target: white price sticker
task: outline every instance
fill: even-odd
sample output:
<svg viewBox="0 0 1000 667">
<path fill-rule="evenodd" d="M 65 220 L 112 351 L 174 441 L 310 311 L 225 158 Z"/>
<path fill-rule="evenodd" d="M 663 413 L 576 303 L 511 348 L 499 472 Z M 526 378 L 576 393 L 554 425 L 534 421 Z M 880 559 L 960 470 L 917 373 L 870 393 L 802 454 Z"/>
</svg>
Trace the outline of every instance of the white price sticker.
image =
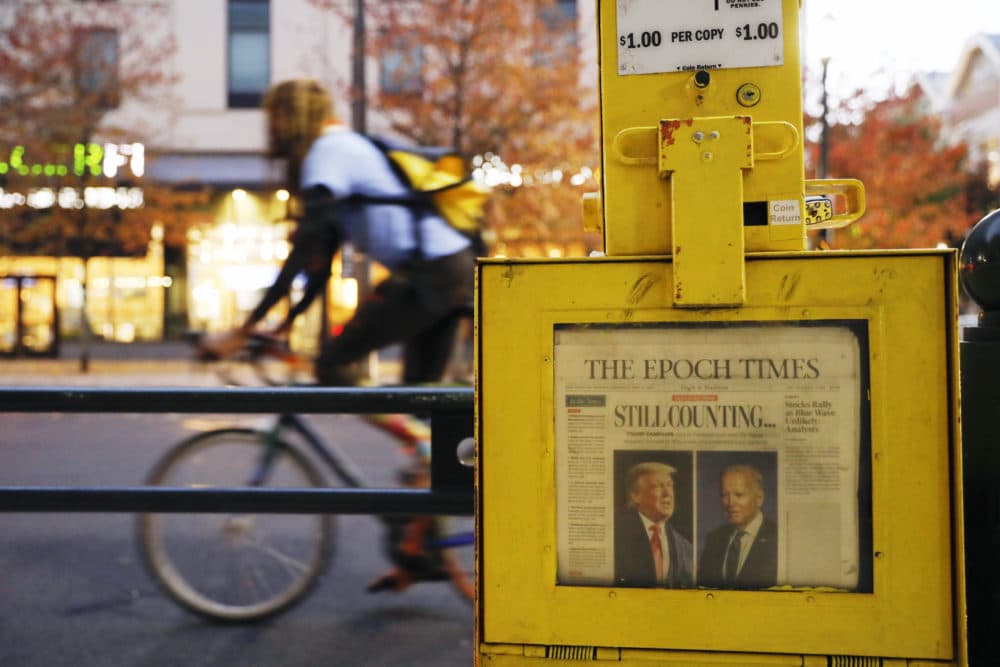
<svg viewBox="0 0 1000 667">
<path fill-rule="evenodd" d="M 617 0 L 618 72 L 622 75 L 753 67 L 780 66 L 784 61 L 784 35 L 782 0 Z"/>
</svg>

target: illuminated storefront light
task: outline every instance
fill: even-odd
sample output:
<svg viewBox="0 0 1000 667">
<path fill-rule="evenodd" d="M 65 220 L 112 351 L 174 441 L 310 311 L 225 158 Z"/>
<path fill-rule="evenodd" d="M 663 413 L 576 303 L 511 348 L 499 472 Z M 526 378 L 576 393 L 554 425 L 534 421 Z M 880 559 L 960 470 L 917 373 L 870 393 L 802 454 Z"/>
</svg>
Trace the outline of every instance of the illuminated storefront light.
<svg viewBox="0 0 1000 667">
<path fill-rule="evenodd" d="M 21 192 L 9 191 L 0 188 L 0 209 L 8 210 L 26 206 L 35 209 L 47 209 L 57 206 L 64 209 L 77 209 L 85 207 L 105 210 L 115 208 L 125 210 L 141 208 L 144 204 L 143 189 L 136 187 L 127 188 L 99 187 L 84 187 L 82 194 L 76 189 L 65 187 L 58 190 L 51 188 L 32 188 L 25 194 Z"/>
<path fill-rule="evenodd" d="M 221 303 L 221 299 L 219 291 L 214 285 L 208 283 L 204 283 L 196 286 L 192 289 L 192 293 L 194 304 L 193 313 L 195 318 L 200 321 L 209 322 L 215 321 L 219 319 L 222 312 Z"/>
<path fill-rule="evenodd" d="M 56 202 L 56 194 L 54 190 L 50 188 L 33 189 L 28 193 L 27 204 L 28 206 L 35 209 L 44 209 L 51 208 Z"/>
<path fill-rule="evenodd" d="M 81 143 L 68 147 L 53 149 L 52 154 L 66 156 L 63 162 L 43 162 L 33 161 L 23 145 L 14 145 L 4 160 L 0 160 L 0 176 L 10 174 L 29 178 L 34 176 L 48 178 L 70 176 L 103 176 L 109 178 L 142 178 L 145 172 L 145 151 L 143 143 L 112 144 Z M 82 189 L 65 186 L 60 188 L 40 187 L 23 190 L 6 190 L 0 187 L 0 209 L 8 210 L 23 207 L 42 209 L 57 207 L 65 209 L 76 209 L 87 207 L 102 209 L 135 209 L 143 206 L 143 190 L 139 187 L 90 186 Z"/>
<path fill-rule="evenodd" d="M 136 333 L 135 326 L 131 323 L 128 322 L 119 324 L 115 328 L 114 335 L 116 340 L 120 342 L 130 343 L 135 341 Z"/>
<path fill-rule="evenodd" d="M 143 177 L 145 166 L 144 151 L 144 145 L 140 143 L 130 144 L 104 144 L 101 163 L 103 175 L 109 178 L 114 178 L 118 176 L 119 171 L 128 166 L 134 177 Z"/>
<path fill-rule="evenodd" d="M 356 279 L 352 278 L 343 278 L 337 281 L 338 292 L 337 296 L 337 300 L 342 307 L 353 310 L 357 308 L 358 300 L 358 284 Z"/>
<path fill-rule="evenodd" d="M 478 183 L 491 188 L 503 186 L 514 188 L 519 188 L 524 186 L 559 185 L 566 177 L 566 173 L 561 168 L 545 169 L 538 169 L 531 173 L 526 173 L 523 166 L 519 164 L 507 165 L 500 156 L 490 153 L 474 157 L 472 162 L 473 166 L 472 176 Z M 577 187 L 585 185 L 595 174 L 589 166 L 584 166 L 568 176 L 571 186 Z"/>
<path fill-rule="evenodd" d="M 90 187 L 84 189 L 84 205 L 89 208 L 106 209 L 117 208 L 125 210 L 130 209 L 137 209 L 143 207 L 143 192 L 141 188 L 134 187 L 130 188 Z"/>
</svg>

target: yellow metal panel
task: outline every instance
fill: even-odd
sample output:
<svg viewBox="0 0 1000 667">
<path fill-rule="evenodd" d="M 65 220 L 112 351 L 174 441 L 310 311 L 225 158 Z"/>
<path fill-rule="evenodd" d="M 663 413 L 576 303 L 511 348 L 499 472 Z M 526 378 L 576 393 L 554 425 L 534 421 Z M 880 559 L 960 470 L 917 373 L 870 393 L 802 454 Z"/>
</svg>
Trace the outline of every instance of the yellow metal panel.
<svg viewBox="0 0 1000 667">
<path fill-rule="evenodd" d="M 608 255 L 665 255 L 672 254 L 670 184 L 659 177 L 656 167 L 656 128 L 661 120 L 721 116 L 749 115 L 753 120 L 757 164 L 744 175 L 743 200 L 749 202 L 788 201 L 801 202 L 804 190 L 804 175 L 800 56 L 798 43 L 799 1 L 783 0 L 783 28 L 784 62 L 780 66 L 710 70 L 711 83 L 703 88 L 695 84 L 693 71 L 623 76 L 618 74 L 617 59 L 618 48 L 617 3 L 610 0 L 598 0 L 602 139 L 603 208 L 605 217 L 605 249 Z M 746 250 L 802 250 L 805 246 L 804 225 L 770 224 L 744 229 Z M 747 91 L 756 91 L 750 106 L 744 104 Z"/>
<path fill-rule="evenodd" d="M 660 121 L 659 168 L 661 174 L 670 178 L 673 255 L 673 304 L 680 307 L 713 307 L 742 305 L 745 295 L 743 216 L 743 171 L 753 167 L 753 136 L 751 119 L 745 116 Z"/>
<path fill-rule="evenodd" d="M 948 447 L 956 442 L 955 324 L 954 253 L 928 251 L 904 253 L 824 253 L 821 257 L 791 254 L 747 257 L 747 305 L 734 310 L 679 310 L 672 307 L 672 264 L 661 259 L 559 261 L 546 263 L 489 261 L 479 266 L 479 376 L 481 574 L 479 608 L 479 641 L 487 643 L 584 646 L 782 654 L 896 656 L 927 660 L 961 660 L 964 652 L 959 619 L 964 611 L 961 589 L 952 586 L 962 558 L 952 526 L 956 504 L 950 474 L 960 475 L 960 457 Z M 556 323 L 805 321 L 861 318 L 869 323 L 873 520 L 873 593 L 838 593 L 821 590 L 776 592 L 556 586 L 556 564 L 553 381 L 553 328 Z"/>
<path fill-rule="evenodd" d="M 736 667 L 828 667 L 826 657 L 812 661 L 810 656 L 780 655 L 666 651 L 645 651 L 639 650 L 615 651 L 604 656 L 600 654 L 601 649 L 593 649 L 599 654 L 595 657 L 586 659 L 596 662 L 613 662 L 620 667 L 709 667 L 713 665 L 725 665 Z M 545 647 L 530 647 L 522 652 L 509 651 L 507 646 L 487 645 L 479 656 L 481 665 L 512 666 L 540 663 L 552 667 L 579 667 L 582 659 L 560 659 Z"/>
<path fill-rule="evenodd" d="M 954 664 L 961 665 L 968 665 L 968 646 L 967 639 L 968 629 L 967 606 L 965 595 L 967 589 L 965 555 L 964 546 L 966 542 L 964 530 L 964 469 L 961 426 L 961 382 L 953 382 L 950 409 L 953 416 L 951 422 L 951 440 L 955 445 L 952 451 L 952 538 L 955 545 L 951 576 L 956 605 L 955 616 L 956 621 L 957 651 Z M 947 282 L 947 294 L 952 304 L 957 304 L 949 309 L 953 321 L 949 331 L 948 352 L 954 373 L 958 373 L 960 354 L 957 322 L 959 297 L 958 282 L 958 273 L 955 266 L 950 266 L 946 274 Z"/>
<path fill-rule="evenodd" d="M 624 651 L 616 663 L 620 667 L 709 667 L 713 665 L 727 665 L 733 667 L 828 667 L 830 663 L 827 656 L 811 656 L 748 654 L 696 652 Z M 476 663 L 483 666 L 508 667 L 536 664 L 552 667 L 579 667 L 580 660 L 561 660 L 540 656 L 526 656 L 519 653 L 496 651 L 497 646 L 489 645 Z M 950 667 L 958 663 L 935 661 L 909 661 L 902 659 L 883 658 L 877 663 L 883 667 Z M 844 658 L 842 665 L 863 665 L 864 658 Z"/>
</svg>

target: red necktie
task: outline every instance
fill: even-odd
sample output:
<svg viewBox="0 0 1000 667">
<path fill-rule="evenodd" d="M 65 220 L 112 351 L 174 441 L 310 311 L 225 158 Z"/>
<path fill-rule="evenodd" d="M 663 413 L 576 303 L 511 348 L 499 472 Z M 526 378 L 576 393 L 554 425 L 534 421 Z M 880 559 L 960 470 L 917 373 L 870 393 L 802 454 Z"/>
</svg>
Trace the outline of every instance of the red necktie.
<svg viewBox="0 0 1000 667">
<path fill-rule="evenodd" d="M 653 524 L 650 529 L 651 535 L 650 542 L 653 558 L 656 576 L 656 583 L 664 583 L 664 560 L 658 525 Z"/>
</svg>

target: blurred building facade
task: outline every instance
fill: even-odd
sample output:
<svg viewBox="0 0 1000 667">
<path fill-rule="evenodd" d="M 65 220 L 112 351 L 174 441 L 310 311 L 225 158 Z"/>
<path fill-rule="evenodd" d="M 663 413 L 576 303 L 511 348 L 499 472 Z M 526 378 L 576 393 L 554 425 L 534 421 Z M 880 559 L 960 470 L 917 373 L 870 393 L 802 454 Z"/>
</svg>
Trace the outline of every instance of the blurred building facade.
<svg viewBox="0 0 1000 667">
<path fill-rule="evenodd" d="M 965 142 L 969 148 L 971 165 L 985 164 L 990 187 L 1000 187 L 1000 34 L 979 33 L 971 36 L 965 44 L 954 69 L 948 72 L 927 73 L 918 78 L 918 82 L 930 102 L 930 111 L 941 116 L 946 141 L 953 143 Z"/>
<path fill-rule="evenodd" d="M 945 123 L 951 140 L 965 142 L 970 148 L 971 156 L 974 162 L 986 162 L 991 187 L 1000 186 L 1000 34 L 977 34 L 968 41 L 947 87 L 947 100 L 944 112 Z"/>
<path fill-rule="evenodd" d="M 177 46 L 174 67 L 179 76 L 176 92 L 182 106 L 161 122 L 169 131 L 152 146 L 148 178 L 180 187 L 210 187 L 212 194 L 210 205 L 190 224 L 185 248 L 166 269 L 176 287 L 165 301 L 169 337 L 179 329 L 218 330 L 239 325 L 274 277 L 288 251 L 287 236 L 291 227 L 287 212 L 288 193 L 283 188 L 283 166 L 266 156 L 265 118 L 260 108 L 263 93 L 272 82 L 294 77 L 311 77 L 322 81 L 335 91 L 344 90 L 349 82 L 351 59 L 351 29 L 340 19 L 313 6 L 308 0 L 204 0 L 196 3 L 172 0 L 171 19 Z M 295 338 L 312 341 L 320 321 L 317 307 L 296 322 Z M 336 270 L 330 289 L 340 307 L 352 308 L 350 288 Z M 341 113 L 346 102 L 338 100 Z"/>
<path fill-rule="evenodd" d="M 353 29 L 349 19 L 318 8 L 307 0 L 166 0 L 169 28 L 177 48 L 170 56 L 151 52 L 138 57 L 170 58 L 169 67 L 177 75 L 176 104 L 146 109 L 145 155 L 144 180 L 177 188 L 211 188 L 210 202 L 194 212 L 184 248 L 166 247 L 162 237 L 152 238 L 146 258 L 94 258 L 89 264 L 87 310 L 92 330 L 105 338 L 123 341 L 155 340 L 176 335 L 184 329 L 219 330 L 240 323 L 275 275 L 288 250 L 287 192 L 282 189 L 283 166 L 266 157 L 265 119 L 259 107 L 263 93 L 271 83 L 294 77 L 315 77 L 334 91 L 340 115 L 349 122 Z M 24 323 L 23 303 L 34 303 L 33 318 L 51 322 L 65 336 L 75 336 L 80 330 L 79 260 L 44 257 L 0 258 L 0 276 L 7 276 L 0 298 L 0 341 L 5 329 L 11 334 L 7 352 L 21 346 L 17 333 Z M 328 298 L 328 319 L 334 325 L 348 317 L 356 304 L 357 285 L 335 265 Z M 367 58 L 366 73 L 370 97 L 389 80 L 399 85 L 397 53 Z M 581 48 L 594 48 L 594 4 L 580 0 L 558 0 L 559 9 L 576 16 Z M 297 348 L 308 349 L 321 322 L 318 304 L 296 324 Z M 379 132 L 385 125 L 374 108 L 367 118 L 368 131 Z M 142 1 L 129 4 L 130 10 L 142 10 Z M 119 58 L 137 57 L 133 54 L 116 53 Z"/>
</svg>

